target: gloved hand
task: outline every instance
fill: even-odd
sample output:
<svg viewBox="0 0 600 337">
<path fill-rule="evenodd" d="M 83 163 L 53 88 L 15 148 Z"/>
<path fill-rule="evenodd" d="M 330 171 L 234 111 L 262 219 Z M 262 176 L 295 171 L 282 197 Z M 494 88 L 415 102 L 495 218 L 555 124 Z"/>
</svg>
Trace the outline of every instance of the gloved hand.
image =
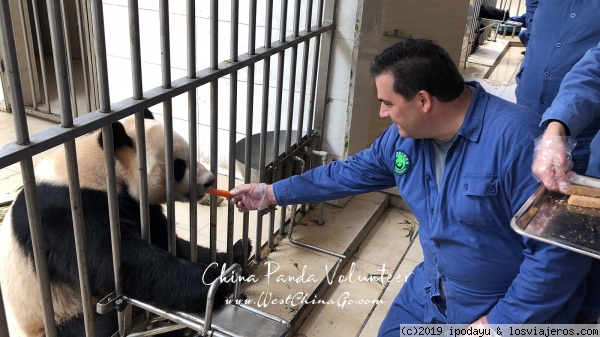
<svg viewBox="0 0 600 337">
<path fill-rule="evenodd" d="M 230 191 L 232 196 L 230 202 L 236 205 L 239 211 L 243 212 L 251 210 L 261 210 L 266 208 L 273 204 L 276 204 L 276 200 L 273 191 L 272 186 L 264 183 L 258 184 L 247 184 L 236 187 Z"/>
<path fill-rule="evenodd" d="M 569 187 L 569 178 L 573 165 L 571 152 L 575 146 L 575 142 L 571 141 L 569 137 L 549 136 L 543 136 L 535 141 L 534 160 L 532 166 L 533 173 L 536 180 L 540 181 L 550 190 L 555 191 L 566 192 Z"/>
</svg>

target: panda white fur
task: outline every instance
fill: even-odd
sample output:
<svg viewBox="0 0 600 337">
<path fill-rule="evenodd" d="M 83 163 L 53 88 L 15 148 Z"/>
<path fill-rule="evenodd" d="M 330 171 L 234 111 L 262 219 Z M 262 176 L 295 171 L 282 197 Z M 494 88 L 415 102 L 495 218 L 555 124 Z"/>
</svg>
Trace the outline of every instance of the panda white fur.
<svg viewBox="0 0 600 337">
<path fill-rule="evenodd" d="M 152 119 L 146 119 L 148 186 L 152 245 L 146 242 L 140 237 L 139 185 L 135 141 L 135 125 L 133 117 L 113 124 L 121 233 L 121 272 L 124 295 L 170 310 L 203 312 L 209 286 L 202 281 L 206 271 L 205 281 L 210 282 L 220 274 L 220 267 L 206 269 L 211 255 L 207 248 L 198 246 L 198 263 L 188 262 L 191 252 L 189 242 L 177 237 L 177 258 L 167 252 L 167 221 L 161 205 L 166 201 L 164 129 L 162 125 Z M 37 194 L 43 229 L 43 237 L 48 265 L 58 336 L 85 336 L 69 195 L 65 153 L 59 149 L 36 167 Z M 114 291 L 113 270 L 104 159 L 100 130 L 76 140 L 84 222 L 87 262 L 91 291 L 95 301 Z M 44 336 L 44 327 L 24 195 L 22 191 L 11 206 L 0 228 L 0 259 L 2 266 L 0 281 L 4 298 L 20 327 L 29 336 Z M 174 134 L 173 145 L 174 156 L 175 200 L 189 202 L 189 145 L 180 135 Z M 110 336 L 118 330 L 116 314 L 113 310 L 110 314 L 94 316 L 96 337 Z M 202 197 L 206 191 L 214 182 L 214 175 L 198 162 L 197 185 L 198 196 Z M 243 263 L 241 239 L 234 246 L 234 262 Z M 225 296 L 225 288 L 221 286 L 216 303 L 223 303 Z M 217 259 L 220 265 L 225 262 L 226 253 L 219 253 Z M 146 118 L 153 117 L 146 109 Z"/>
</svg>

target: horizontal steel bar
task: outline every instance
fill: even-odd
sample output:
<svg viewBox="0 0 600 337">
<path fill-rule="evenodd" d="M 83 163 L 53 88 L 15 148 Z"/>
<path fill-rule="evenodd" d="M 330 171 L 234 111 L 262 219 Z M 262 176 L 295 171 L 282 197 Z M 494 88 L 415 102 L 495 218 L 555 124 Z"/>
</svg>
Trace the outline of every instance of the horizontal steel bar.
<svg viewBox="0 0 600 337">
<path fill-rule="evenodd" d="M 333 30 L 334 26 L 330 24 L 320 28 L 314 26 L 312 32 L 301 32 L 299 36 L 295 38 L 291 35 L 286 38 L 286 42 L 273 42 L 272 48 L 258 48 L 255 55 L 241 54 L 238 62 L 234 63 L 223 62 L 219 64 L 219 70 L 204 69 L 196 73 L 196 79 L 191 79 L 186 76 L 173 81 L 170 90 L 159 87 L 144 92 L 145 99 L 139 100 L 128 98 L 110 105 L 112 110 L 110 113 L 103 113 L 97 110 L 76 118 L 73 121 L 74 128 L 62 128 L 58 125 L 39 132 L 31 136 L 29 144 L 25 145 L 18 145 L 13 142 L 0 147 L 0 168 L 6 167 L 83 135 L 126 117 L 144 109 L 163 102 L 169 99 L 195 89 L 210 82 L 255 63 L 324 33 Z"/>
<path fill-rule="evenodd" d="M 241 54 L 238 63 L 221 62 L 218 70 L 205 69 L 198 72 L 195 79 L 184 77 L 173 81 L 171 89 L 165 89 L 161 87 L 157 87 L 144 92 L 144 100 L 137 100 L 130 98 L 111 104 L 111 113 L 103 113 L 98 110 L 88 113 L 73 120 L 74 127 L 66 129 L 56 126 L 46 129 L 31 136 L 29 144 L 21 146 L 13 142 L 0 147 L 0 168 L 3 168 L 64 143 L 126 117 L 144 109 L 150 107 L 187 92 L 246 67 L 310 39 L 334 29 L 333 23 L 320 28 L 314 26 L 312 32 L 301 32 L 299 36 L 295 38 L 291 35 L 286 38 L 286 42 L 274 41 L 271 48 L 258 48 L 255 55 Z"/>
<path fill-rule="evenodd" d="M 135 306 L 151 312 L 162 317 L 164 317 L 176 323 L 181 324 L 198 332 L 205 332 L 205 321 L 202 317 L 192 314 L 179 311 L 168 311 L 132 298 L 124 297 L 127 301 L 129 303 Z M 217 325 L 213 324 L 213 329 L 210 336 L 226 336 L 243 337 L 237 334 Z"/>
</svg>

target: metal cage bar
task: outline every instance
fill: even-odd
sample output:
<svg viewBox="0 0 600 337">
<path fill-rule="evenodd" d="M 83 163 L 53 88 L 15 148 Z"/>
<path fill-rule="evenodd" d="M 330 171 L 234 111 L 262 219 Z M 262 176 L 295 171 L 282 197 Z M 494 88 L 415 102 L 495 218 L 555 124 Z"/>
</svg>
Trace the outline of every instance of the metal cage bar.
<svg viewBox="0 0 600 337">
<path fill-rule="evenodd" d="M 38 205 L 32 158 L 27 156 L 20 164 L 24 184 L 23 189 L 25 197 L 32 242 L 34 259 L 40 294 L 42 313 L 46 337 L 56 337 L 56 327 L 46 258 L 42 234 L 41 220 Z M 16 134 L 16 144 L 21 145 L 29 144 L 30 140 L 25 113 L 25 108 L 21 86 L 20 75 L 17 58 L 12 22 L 8 0 L 0 0 L 0 40 L 3 41 L 4 55 L 7 68 L 12 70 L 9 74 L 7 79 L 9 84 L 11 97 L 13 118 Z"/>
<path fill-rule="evenodd" d="M 300 143 L 302 138 L 302 134 L 305 111 L 306 93 L 307 78 L 308 68 L 308 64 L 310 48 L 310 44 L 308 40 L 303 43 L 303 57 L 301 74 L 300 97 L 298 112 L 297 129 L 298 133 L 296 143 Z M 309 32 L 311 28 L 310 24 L 311 24 L 313 0 L 308 0 L 306 8 L 306 15 L 305 30 Z"/>
<path fill-rule="evenodd" d="M 279 148 L 281 132 L 281 121 L 284 71 L 285 65 L 285 51 L 280 51 L 278 55 L 277 84 L 276 91 L 276 99 L 274 117 L 275 115 L 274 128 L 273 155 L 273 163 L 274 171 L 272 175 L 272 183 L 280 179 L 281 179 L 281 170 L 279 167 L 278 159 L 280 152 Z M 281 1 L 280 24 L 280 30 L 279 39 L 280 43 L 284 43 L 286 36 L 288 0 Z M 270 214 L 269 249 L 273 250 L 275 245 L 274 241 L 275 213 L 273 210 Z M 280 213 L 279 233 L 281 234 L 285 232 L 285 207 L 282 207 Z"/>
<path fill-rule="evenodd" d="M 136 141 L 137 164 L 139 173 L 140 213 L 141 231 L 142 237 L 146 242 L 151 242 L 150 229 L 149 209 L 148 188 L 145 129 L 144 112 L 141 108 L 135 115 Z M 140 36 L 138 0 L 129 0 L 128 12 L 129 16 L 129 26 L 130 38 L 133 93 L 133 99 L 139 100 L 143 98 L 142 73 L 141 63 Z"/>
<path fill-rule="evenodd" d="M 197 186 L 197 114 L 196 110 L 197 100 L 196 94 L 197 90 L 193 89 L 188 92 L 188 127 L 190 154 L 189 182 L 190 186 Z M 195 12 L 195 0 L 187 0 L 186 14 L 187 36 L 188 68 L 188 78 L 193 79 L 196 75 L 196 35 Z M 197 212 L 197 202 L 193 202 L 197 199 L 197 192 L 196 188 L 190 188 L 190 201 L 189 205 L 190 229 L 190 240 L 191 262 L 197 262 Z"/>
<path fill-rule="evenodd" d="M 4 167 L 18 162 L 20 158 L 37 154 L 63 143 L 68 139 L 78 137 L 95 130 L 109 122 L 113 122 L 131 115 L 140 110 L 163 102 L 169 98 L 185 93 L 192 89 L 208 83 L 214 79 L 228 75 L 233 72 L 256 63 L 283 50 L 297 45 L 316 36 L 333 30 L 333 24 L 319 28 L 313 27 L 310 33 L 300 33 L 296 39 L 289 35 L 285 43 L 274 42 L 271 49 L 257 48 L 254 55 L 243 54 L 239 56 L 239 62 L 235 63 L 225 62 L 219 64 L 219 70 L 215 71 L 208 69 L 198 71 L 195 79 L 182 78 L 172 81 L 171 88 L 157 87 L 144 92 L 143 101 L 128 98 L 121 101 L 112 103 L 112 113 L 108 116 L 99 112 L 104 110 L 100 109 L 81 116 L 76 119 L 78 127 L 70 130 L 63 130 L 58 127 L 53 127 L 30 136 L 35 146 L 25 146 L 13 144 L 7 144 L 0 148 L 0 166 Z M 100 96 L 108 93 L 100 92 Z"/>
<path fill-rule="evenodd" d="M 307 134 L 312 134 L 313 130 L 313 123 L 315 107 L 315 103 L 316 91 L 318 75 L 320 52 L 321 35 L 314 37 L 314 46 L 311 82 L 310 92 L 309 99 L 307 126 Z M 322 26 L 322 11 L 323 13 L 324 0 L 320 0 L 318 4 L 317 15 L 317 26 L 320 27 Z"/>
<path fill-rule="evenodd" d="M 263 62 L 263 85 L 261 115 L 261 120 L 259 146 L 259 180 L 262 184 L 266 182 L 266 171 L 265 167 L 266 163 L 266 142 L 268 115 L 270 72 L 270 65 L 271 57 L 266 57 Z M 265 28 L 265 48 L 271 48 L 272 21 L 273 7 L 273 0 L 267 0 L 266 3 Z M 256 238 L 256 260 L 259 261 L 261 260 L 263 218 L 264 212 L 259 211 L 257 215 Z M 272 239 L 270 235 L 269 240 L 270 245 Z"/>
<path fill-rule="evenodd" d="M 123 292 L 120 273 L 121 257 L 121 241 L 119 221 L 118 195 L 116 184 L 115 159 L 112 124 L 107 124 L 102 127 L 103 145 L 105 157 L 105 163 L 110 225 L 111 239 L 111 246 L 113 258 L 113 269 L 115 284 L 115 292 L 116 296 L 121 296 Z M 104 15 L 101 0 L 92 0 L 92 19 L 95 41 L 96 53 L 95 55 L 97 64 L 99 86 L 98 86 L 100 113 L 106 116 L 110 114 L 111 107 L 108 80 L 105 35 L 103 23 L 104 23 Z M 119 329 L 120 336 L 125 334 L 125 319 L 123 311 L 118 313 Z"/>
<path fill-rule="evenodd" d="M 30 84 L 32 100 L 32 106 L 37 110 L 37 97 L 34 79 L 31 53 L 29 45 L 29 35 L 27 32 L 25 13 L 24 9 L 24 5 L 22 1 L 18 1 L 18 5 L 20 17 L 22 33 L 23 33 L 25 51 L 26 55 L 27 71 Z"/>
<path fill-rule="evenodd" d="M 319 119 L 321 91 L 322 62 L 326 43 L 330 43 L 333 32 L 333 24 L 322 26 L 321 13 L 324 1 L 320 1 L 316 26 L 312 25 L 313 0 L 307 4 L 306 30 L 299 31 L 301 0 L 295 0 L 293 34 L 286 35 L 288 0 L 281 4 L 281 16 L 279 41 L 271 42 L 273 1 L 267 0 L 267 13 L 265 23 L 265 47 L 256 48 L 256 20 L 257 0 L 251 0 L 248 42 L 248 53 L 237 55 L 239 0 L 231 0 L 231 59 L 218 64 L 218 0 L 211 0 L 211 60 L 209 68 L 196 71 L 195 3 L 189 0 L 187 9 L 188 63 L 187 76 L 173 81 L 171 77 L 168 0 L 160 0 L 162 67 L 162 86 L 143 92 L 142 83 L 138 0 L 129 0 L 129 19 L 133 92 L 133 97 L 111 104 L 108 87 L 107 60 L 101 0 L 94 0 L 90 2 L 93 26 L 93 44 L 96 48 L 94 69 L 97 73 L 100 109 L 76 118 L 63 116 L 62 127 L 55 127 L 21 139 L 15 143 L 0 147 L 0 168 L 25 158 L 23 174 L 33 185 L 26 188 L 26 193 L 35 196 L 31 156 L 63 143 L 70 162 L 69 175 L 76 176 L 75 139 L 98 128 L 102 128 L 107 174 L 107 186 L 116 296 L 123 296 L 118 267 L 120 263 L 120 239 L 114 150 L 111 123 L 135 114 L 137 130 L 144 130 L 143 109 L 163 102 L 167 169 L 171 187 L 168 187 L 167 217 L 170 229 L 169 250 L 174 253 L 176 245 L 173 190 L 172 151 L 172 98 L 187 93 L 190 145 L 190 166 L 195 165 L 197 154 L 197 105 L 196 88 L 206 84 L 211 85 L 211 172 L 217 174 L 218 80 L 230 74 L 230 123 L 229 127 L 230 157 L 235 158 L 238 76 L 239 70 L 247 68 L 246 144 L 245 181 L 250 182 L 252 171 L 251 159 L 255 85 L 255 64 L 264 61 L 263 76 L 259 173 L 261 181 L 277 180 L 289 159 L 278 152 L 292 153 L 292 125 L 295 118 L 301 123 L 304 119 L 304 102 L 306 98 L 307 71 L 311 40 L 315 41 L 310 93 L 308 133 L 304 134 L 302 126 L 297 130 L 299 144 L 304 144 L 310 138 L 312 118 Z M 267 162 L 266 136 L 269 114 L 271 57 L 278 56 L 277 83 L 274 87 L 276 104 L 274 132 L 273 165 Z M 144 132 L 138 132 L 136 138 L 141 186 L 146 188 L 140 191 L 142 223 L 149 223 L 147 212 L 147 185 Z M 286 148 L 280 149 L 283 90 L 284 66 L 287 61 L 294 61 L 290 71 Z M 294 109 L 297 50 L 300 43 L 304 44 L 303 70 L 299 110 Z M 228 264 L 232 263 L 234 206 L 229 204 L 227 230 Z M 66 76 L 59 92 L 66 109 L 61 109 L 66 115 L 74 105 L 69 92 L 69 82 Z M 216 259 L 216 203 L 211 202 L 211 256 Z M 256 259 L 261 260 L 263 212 L 259 212 L 256 236 Z M 243 228 L 244 257 L 248 259 L 249 233 L 249 214 L 245 212 Z M 77 179 L 68 182 L 74 191 L 71 197 L 74 207 L 81 203 Z M 275 211 L 270 209 L 269 247 L 273 248 Z M 197 209 L 191 204 L 190 213 L 192 232 L 196 233 Z M 24 115 L 15 114 L 17 129 L 27 130 Z M 230 160 L 229 189 L 235 186 L 234 160 Z M 124 315 L 119 313 L 120 334 L 125 335 Z M 284 233 L 285 209 L 281 209 L 280 233 Z M 35 200 L 27 199 L 32 208 L 31 216 L 36 217 Z M 62 68 L 57 74 L 65 74 L 64 59 L 54 65 Z M 83 5 L 77 18 L 87 15 Z M 291 60 L 285 58 L 288 48 L 292 51 Z M 83 229 L 76 219 L 75 231 Z M 84 44 L 83 31 L 80 31 L 80 44 Z M 190 184 L 194 184 L 195 174 L 190 174 Z M 93 326 L 92 321 L 86 320 L 86 325 Z M 149 231 L 147 227 L 144 235 L 149 238 Z M 198 246 L 192 241 L 192 251 Z M 190 167 L 191 172 L 196 171 L 198 167 Z M 0 0 L 1 4 L 7 4 L 8 0 Z M 74 218 L 82 217 L 74 213 Z M 311 114 L 314 108 L 315 118 Z"/>
<path fill-rule="evenodd" d="M 216 179 L 218 167 L 218 149 L 217 145 L 218 141 L 218 79 L 214 79 L 210 84 L 210 137 L 211 141 L 210 152 L 210 169 Z M 211 0 L 210 5 L 210 70 L 218 70 L 218 39 L 219 35 L 218 28 L 218 0 Z M 210 195 L 210 253 L 212 262 L 216 261 L 217 227 L 216 195 Z"/>
<path fill-rule="evenodd" d="M 168 240 L 168 250 L 172 255 L 176 255 L 175 212 L 174 186 L 173 129 L 172 106 L 172 96 L 163 102 L 163 107 L 165 147 L 166 179 L 167 187 L 167 204 Z M 162 87 L 166 89 L 171 88 L 171 60 L 170 47 L 169 4 L 168 0 L 159 0 L 159 6 L 161 53 Z"/>
<path fill-rule="evenodd" d="M 74 235 L 78 268 L 78 272 L 83 308 L 84 325 L 87 336 L 94 336 L 94 321 L 92 297 L 87 267 L 87 262 L 85 248 L 85 240 L 84 225 L 82 209 L 81 190 L 79 181 L 78 166 L 75 139 L 64 142 L 64 148 L 67 165 L 68 182 L 73 224 Z M 55 2 L 53 6 L 48 6 L 52 45 L 59 100 L 61 111 L 61 127 L 65 129 L 73 128 L 73 113 L 69 91 L 74 86 L 66 79 L 73 80 L 68 70 L 70 66 L 68 59 L 71 55 L 63 47 L 67 42 L 65 32 L 59 23 L 64 21 L 64 5 L 60 5 Z"/>
<path fill-rule="evenodd" d="M 320 35 L 321 43 L 322 48 L 319 49 L 319 64 L 317 76 L 318 80 L 317 85 L 318 89 L 315 99 L 315 105 L 314 126 L 313 131 L 319 134 L 319 137 L 315 137 L 313 145 L 314 149 L 322 149 L 323 136 L 325 120 L 325 109 L 328 96 L 330 68 L 332 54 L 331 52 L 333 41 L 333 31 L 329 31 Z M 317 23 L 318 27 L 325 27 L 324 22 L 324 16 L 332 20 L 336 17 L 337 0 L 333 1 L 329 1 L 325 4 L 319 6 L 323 8 L 318 10 L 320 15 Z M 324 0 L 319 0 L 322 4 Z"/>
<path fill-rule="evenodd" d="M 88 64 L 88 55 L 86 47 L 86 38 L 83 25 L 83 19 L 82 6 L 81 1 L 75 0 L 76 4 L 76 15 L 78 26 L 78 37 L 79 39 L 82 64 L 84 88 L 86 101 L 86 113 L 92 112 L 92 108 L 90 92 L 90 82 Z M 49 109 L 49 100 L 46 96 L 46 101 Z M 76 102 L 76 95 L 75 100 Z"/>
<path fill-rule="evenodd" d="M 40 70 L 42 77 L 42 82 L 44 93 L 45 101 L 47 105 L 47 112 L 51 114 L 51 107 L 49 103 L 50 101 L 48 90 L 47 77 L 45 66 L 45 58 L 43 50 L 43 46 L 41 34 L 41 30 L 39 20 L 37 0 L 31 0 L 32 7 L 32 11 L 34 16 L 34 24 L 36 32 L 36 41 L 38 48 L 38 56 L 40 60 L 41 69 Z"/>
<path fill-rule="evenodd" d="M 291 152 L 294 108 L 295 94 L 296 71 L 298 50 L 297 44 L 291 47 L 290 71 L 288 103 L 287 112 L 286 134 L 285 145 L 285 152 L 286 156 L 289 156 Z M 300 16 L 301 4 L 300 0 L 295 0 L 294 7 L 294 14 L 292 38 L 297 38 L 299 34 Z M 294 164 L 295 163 L 289 161 L 282 166 L 282 176 L 291 176 Z M 285 234 L 285 222 L 287 210 L 284 206 L 281 212 L 282 220 L 280 224 L 280 234 Z"/>
<path fill-rule="evenodd" d="M 236 153 L 237 111 L 238 79 L 238 72 L 235 71 L 230 74 L 230 106 L 229 129 L 229 163 L 228 190 L 235 188 L 235 163 Z M 239 10 L 239 0 L 231 0 L 231 35 L 230 58 L 231 62 L 238 62 Z M 235 208 L 234 204 L 228 203 L 227 228 L 227 255 L 226 262 L 228 267 L 233 264 L 233 250 L 234 230 Z"/>
<path fill-rule="evenodd" d="M 254 92 L 254 77 L 255 69 L 254 63 L 247 66 L 247 95 L 246 118 L 246 127 L 245 134 L 246 138 L 245 151 L 245 156 L 244 183 L 251 183 L 251 163 L 252 159 L 251 155 L 252 149 L 252 130 L 253 114 Z M 255 55 L 256 53 L 255 45 L 256 41 L 256 22 L 257 0 L 250 0 L 249 15 L 248 51 L 248 55 Z M 248 258 L 247 254 L 249 246 L 249 213 L 245 212 L 243 216 L 243 247 L 244 261 Z M 260 249 L 258 249 L 255 258 L 260 259 Z M 247 271 L 247 267 L 244 263 L 243 268 L 243 273 Z M 261 243 L 254 243 L 259 247 Z"/>
<path fill-rule="evenodd" d="M 59 21 L 62 23 L 64 46 L 63 48 L 66 50 L 67 71 L 67 75 L 69 79 L 68 83 L 70 91 L 69 96 L 72 101 L 72 105 L 73 107 L 72 112 L 73 118 L 77 117 L 78 115 L 77 101 L 76 96 L 73 78 L 73 72 L 72 55 L 69 36 L 68 31 L 68 18 L 65 6 L 65 1 L 59 1 L 61 9 L 62 16 L 62 20 Z M 59 75 L 57 72 L 57 78 Z M 63 113 L 61 110 L 61 115 Z"/>
</svg>

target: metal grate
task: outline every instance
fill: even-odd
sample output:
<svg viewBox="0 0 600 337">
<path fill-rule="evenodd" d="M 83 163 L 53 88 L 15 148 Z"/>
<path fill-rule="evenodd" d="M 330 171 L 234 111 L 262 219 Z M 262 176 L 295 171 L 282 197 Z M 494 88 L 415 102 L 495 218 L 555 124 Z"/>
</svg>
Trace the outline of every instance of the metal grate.
<svg viewBox="0 0 600 337">
<path fill-rule="evenodd" d="M 330 52 L 334 23 L 323 21 L 323 15 L 334 17 L 335 0 L 283 0 L 280 4 L 279 37 L 273 41 L 273 0 L 265 0 L 264 46 L 256 48 L 257 20 L 258 0 L 249 0 L 248 49 L 245 54 L 238 51 L 240 25 L 239 0 L 231 0 L 229 60 L 218 62 L 220 44 L 219 23 L 225 18 L 219 14 L 219 0 L 210 0 L 210 67 L 197 71 L 196 66 L 198 57 L 196 3 L 192 0 L 186 2 L 185 20 L 187 43 L 187 63 L 186 76 L 172 80 L 170 6 L 167 0 L 159 0 L 160 36 L 157 40 L 161 53 L 161 85 L 144 91 L 143 84 L 140 8 L 137 0 L 127 1 L 129 26 L 132 93 L 129 97 L 117 102 L 111 101 L 109 87 L 120 79 L 109 78 L 106 47 L 110 40 L 105 34 L 103 3 L 99 0 L 74 0 L 76 17 L 69 17 L 66 1 L 47 1 L 45 6 L 36 0 L 22 1 L 0 0 L 2 56 L 5 71 L 1 75 L 9 110 L 13 114 L 17 141 L 0 147 L 0 169 L 20 161 L 34 250 L 35 264 L 41 291 L 46 336 L 56 336 L 56 331 L 37 200 L 32 157 L 61 144 L 67 156 L 74 229 L 87 335 L 92 335 L 93 320 L 92 301 L 85 263 L 85 248 L 83 244 L 83 222 L 75 143 L 75 139 L 97 129 L 102 128 L 107 174 L 107 185 L 114 266 L 120 266 L 120 242 L 114 150 L 111 123 L 134 114 L 137 129 L 144 129 L 143 110 L 161 103 L 164 120 L 167 162 L 172 163 L 174 99 L 187 96 L 187 121 L 192 173 L 196 170 L 194 158 L 199 158 L 198 132 L 200 108 L 204 107 L 198 100 L 198 90 L 209 86 L 210 170 L 215 174 L 228 174 L 228 190 L 235 186 L 236 141 L 239 137 L 238 107 L 240 71 L 246 71 L 245 145 L 243 181 L 250 183 L 253 167 L 257 161 L 259 182 L 272 182 L 296 173 L 294 156 L 310 156 L 305 147 L 321 148 L 317 136 L 323 132 L 325 100 L 328 80 Z M 274 248 L 276 233 L 284 234 L 287 216 L 284 209 L 271 208 L 257 213 L 254 259 L 261 260 L 263 215 L 269 214 L 268 248 Z M 143 238 L 149 238 L 148 198 L 144 132 L 139 132 L 136 141 L 140 174 L 140 210 Z M 169 225 L 169 250 L 174 254 L 175 240 L 175 208 L 173 196 L 173 164 L 167 170 L 167 202 L 166 213 Z M 29 136 L 26 116 L 27 112 L 60 120 L 60 125 Z M 217 213 L 215 196 L 211 196 L 210 222 L 210 245 L 212 260 L 216 259 L 217 231 Z M 233 260 L 234 207 L 229 204 L 227 227 L 227 259 L 229 266 Z M 190 203 L 190 241 L 194 256 L 197 240 L 197 204 Z M 229 144 L 226 162 L 219 162 L 219 131 L 226 131 Z M 220 110 L 219 92 L 223 79 L 229 86 L 229 111 Z M 250 239 L 248 213 L 244 213 L 242 233 L 245 253 Z M 256 66 L 261 61 L 263 68 L 261 93 L 255 92 Z M 52 60 L 46 58 L 43 33 L 50 31 Z M 119 267 L 114 267 L 116 296 L 123 296 Z M 119 317 L 120 334 L 124 336 L 131 322 L 121 313 Z M 2 304 L 0 299 L 0 335 L 8 336 Z M 287 108 L 283 106 L 285 68 L 289 71 Z M 74 61 L 73 41 L 78 41 L 80 61 Z M 260 98 L 262 106 L 258 115 L 254 110 L 254 98 Z M 77 91 L 82 86 L 85 104 L 78 104 Z M 58 99 L 60 115 L 50 108 L 53 99 Z M 252 140 L 258 134 L 259 152 L 253 152 Z M 267 136 L 273 133 L 274 141 L 267 154 Z M 77 66 L 82 67 L 82 80 L 73 77 Z M 256 135 L 253 121 L 256 116 L 261 123 Z M 277 69 L 271 69 L 271 60 L 277 58 Z M 292 16 L 292 31 L 288 30 L 288 16 Z M 190 174 L 190 184 L 196 185 L 195 174 Z M 271 86 L 270 75 L 275 73 L 276 83 Z M 16 55 L 24 47 L 25 59 Z M 76 36 L 72 36 L 73 21 L 77 27 Z M 53 76 L 48 71 L 46 64 L 53 65 Z M 296 72 L 300 72 L 300 84 L 296 83 Z M 281 221 L 276 229 L 276 211 Z M 49 82 L 52 77 L 56 78 L 56 87 Z M 228 125 L 224 127 L 222 121 L 228 117 Z M 279 146 L 282 137 L 286 138 L 283 146 Z"/>
</svg>

